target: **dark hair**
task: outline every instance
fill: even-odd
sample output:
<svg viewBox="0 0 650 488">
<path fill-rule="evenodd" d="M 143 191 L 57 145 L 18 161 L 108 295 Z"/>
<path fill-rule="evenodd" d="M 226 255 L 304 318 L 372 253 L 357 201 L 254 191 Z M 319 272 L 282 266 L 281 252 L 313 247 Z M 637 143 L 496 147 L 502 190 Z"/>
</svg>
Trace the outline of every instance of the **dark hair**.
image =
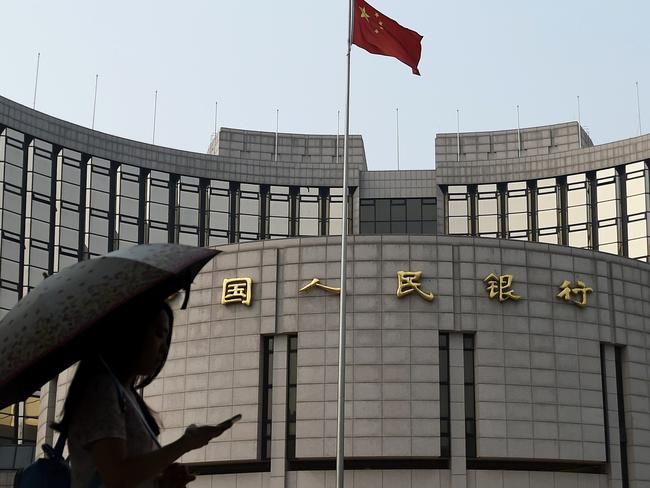
<svg viewBox="0 0 650 488">
<path fill-rule="evenodd" d="M 106 365 L 120 381 L 133 375 L 141 356 L 148 330 L 146 326 L 133 326 L 136 324 L 149 325 L 159 311 L 164 311 L 169 321 L 166 352 L 152 374 L 145 376 L 137 376 L 133 384 L 127 386 L 133 394 L 150 428 L 156 435 L 160 435 L 160 428 L 152 412 L 138 391 L 150 384 L 160 372 L 166 361 L 172 335 L 173 319 L 173 312 L 167 302 L 152 303 L 129 308 L 120 312 L 110 319 L 110 324 L 102 328 L 106 331 L 97 335 L 96 340 L 98 347 L 80 361 L 68 391 L 61 420 L 51 424 L 52 428 L 60 432 L 67 430 L 72 415 L 74 415 L 86 385 L 97 376 L 107 374 Z M 100 355 L 106 364 L 100 360 Z"/>
</svg>

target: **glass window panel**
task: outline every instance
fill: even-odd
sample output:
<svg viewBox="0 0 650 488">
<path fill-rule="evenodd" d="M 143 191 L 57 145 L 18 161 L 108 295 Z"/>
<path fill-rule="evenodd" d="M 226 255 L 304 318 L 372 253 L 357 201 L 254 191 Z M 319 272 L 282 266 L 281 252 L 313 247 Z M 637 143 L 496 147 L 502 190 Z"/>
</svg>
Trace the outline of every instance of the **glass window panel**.
<svg viewBox="0 0 650 488">
<path fill-rule="evenodd" d="M 375 218 L 377 222 L 386 222 L 390 221 L 390 200 L 386 199 L 377 199 L 375 206 Z"/>
<path fill-rule="evenodd" d="M 407 220 L 412 221 L 416 220 L 418 221 L 422 219 L 422 199 L 411 198 L 406 200 L 407 210 Z"/>
<path fill-rule="evenodd" d="M 340 235 L 342 231 L 343 193 L 342 188 L 330 188 L 329 203 L 329 222 L 328 229 L 329 235 Z"/>
<path fill-rule="evenodd" d="M 466 234 L 469 232 L 468 225 L 468 217 L 449 217 L 449 234 Z"/>
<path fill-rule="evenodd" d="M 320 207 L 319 188 L 301 187 L 298 198 L 299 212 L 299 225 L 298 232 L 300 236 L 312 236 L 319 235 L 319 211 Z"/>
<path fill-rule="evenodd" d="M 401 199 L 391 199 L 391 219 L 393 222 L 406 220 L 406 205 L 405 200 Z"/>
</svg>

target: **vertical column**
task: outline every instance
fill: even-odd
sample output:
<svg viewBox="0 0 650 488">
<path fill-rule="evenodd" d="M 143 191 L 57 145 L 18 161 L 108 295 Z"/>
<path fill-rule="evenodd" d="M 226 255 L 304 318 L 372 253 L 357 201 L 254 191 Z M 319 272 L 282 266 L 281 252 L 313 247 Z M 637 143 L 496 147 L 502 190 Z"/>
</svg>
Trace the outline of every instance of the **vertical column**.
<svg viewBox="0 0 650 488">
<path fill-rule="evenodd" d="M 537 213 L 538 209 L 537 196 L 537 180 L 527 180 L 527 209 L 528 231 L 528 241 L 538 241 L 539 229 L 538 217 Z"/>
<path fill-rule="evenodd" d="M 508 225 L 507 190 L 507 183 L 498 183 L 497 186 L 498 197 L 497 202 L 497 209 L 499 221 L 498 223 L 499 233 L 499 238 L 508 238 Z"/>
<path fill-rule="evenodd" d="M 260 191 L 259 195 L 260 201 L 259 206 L 260 210 L 259 221 L 259 239 L 267 239 L 269 234 L 269 219 L 270 199 L 269 195 L 270 191 L 270 185 L 262 184 L 264 185 L 260 185 Z"/>
<path fill-rule="evenodd" d="M 478 204 L 477 185 L 468 185 L 467 188 L 469 203 L 469 234 L 472 236 L 476 236 L 478 232 L 478 218 L 477 214 Z"/>
<path fill-rule="evenodd" d="M 178 230 L 179 217 L 178 213 L 179 201 L 179 183 L 180 177 L 176 174 L 170 174 L 169 178 L 168 195 L 168 243 L 178 243 L 179 239 L 177 230 Z"/>
<path fill-rule="evenodd" d="M 147 225 L 147 198 L 148 178 L 151 170 L 144 168 L 140 168 L 139 181 L 138 216 L 138 243 L 145 243 L 147 239 L 146 233 Z"/>
<path fill-rule="evenodd" d="M 618 206 L 617 211 L 617 223 L 619 247 L 619 254 L 628 258 L 629 254 L 628 231 L 627 226 L 628 219 L 627 204 L 626 175 L 625 165 L 616 166 L 616 184 L 617 202 Z"/>
<path fill-rule="evenodd" d="M 117 249 L 118 245 L 116 241 L 116 214 L 117 192 L 117 171 L 120 164 L 111 160 L 110 166 L 109 187 L 109 201 L 108 224 L 108 250 L 109 252 Z"/>
<path fill-rule="evenodd" d="M 466 488 L 467 484 L 466 453 L 465 408 L 465 387 L 463 361 L 464 354 L 463 345 L 463 335 L 458 333 L 449 333 L 450 397 L 451 443 L 451 452 L 450 473 L 451 477 L 450 488 Z"/>
<path fill-rule="evenodd" d="M 55 250 L 58 255 L 59 246 L 59 242 L 54 242 L 59 240 L 58 231 L 60 225 L 61 213 L 57 211 L 57 183 L 61 184 L 59 180 L 63 175 L 57 169 L 59 158 L 59 154 L 63 149 L 59 146 L 53 146 L 50 156 L 51 165 L 50 176 L 50 222 L 48 240 L 49 244 L 48 255 L 48 275 L 53 274 L 55 269 Z M 58 258 L 56 269 L 58 270 Z"/>
<path fill-rule="evenodd" d="M 329 196 L 329 188 L 325 187 L 319 187 L 319 235 L 324 236 L 328 234 L 328 224 Z"/>
<path fill-rule="evenodd" d="M 209 214 L 207 210 L 208 206 L 208 196 L 209 180 L 205 178 L 200 178 L 199 183 L 199 193 L 198 226 L 199 238 L 198 245 L 201 247 L 205 247 L 208 242 L 207 233 Z"/>
<path fill-rule="evenodd" d="M 229 182 L 229 196 L 230 200 L 229 211 L 229 224 L 228 235 L 229 243 L 234 243 L 238 241 L 238 222 L 239 204 L 238 206 L 239 182 Z"/>
<path fill-rule="evenodd" d="M 449 203 L 447 187 L 446 185 L 438 185 L 437 196 L 437 218 L 438 216 L 436 234 L 445 235 L 449 235 Z M 441 201 L 443 205 L 439 205 Z"/>
<path fill-rule="evenodd" d="M 22 193 L 21 206 L 20 240 L 23 244 L 20 254 L 18 284 L 18 299 L 22 298 L 25 291 L 25 263 L 29 261 L 27 257 L 29 252 L 29 244 L 26 239 L 27 209 L 27 191 Z M 27 185 L 30 179 L 28 179 L 29 147 L 33 139 L 29 135 L 24 135 L 23 156 L 22 188 L 31 190 L 31 183 L 29 189 Z"/>
<path fill-rule="evenodd" d="M 588 231 L 590 246 L 591 249 L 598 250 L 599 246 L 598 216 L 597 180 L 595 171 L 586 172 L 587 183 L 588 201 L 589 205 L 588 210 L 588 216 L 589 227 Z"/>
<path fill-rule="evenodd" d="M 90 159 L 90 155 L 86 154 L 82 154 L 79 168 L 80 172 L 79 185 L 80 185 L 79 208 L 79 220 L 78 224 L 79 228 L 78 251 L 79 260 L 89 259 L 89 248 L 85 245 L 86 241 L 86 236 L 89 217 L 89 211 L 87 207 L 87 186 L 88 162 Z"/>
<path fill-rule="evenodd" d="M 623 488 L 622 478 L 619 424 L 618 415 L 617 384 L 616 373 L 615 350 L 614 346 L 610 344 L 601 344 L 601 370 L 603 390 L 603 406 L 605 430 L 605 434 L 607 462 L 609 463 L 608 476 L 609 485 L 613 488 Z"/>
<path fill-rule="evenodd" d="M 558 224 L 560 228 L 559 243 L 561 245 L 568 245 L 568 224 L 568 193 L 567 180 L 566 176 L 557 177 L 557 185 L 559 193 L 559 201 L 560 205 L 558 219 Z"/>
<path fill-rule="evenodd" d="M 290 236 L 294 237 L 298 235 L 299 201 L 299 187 L 292 186 L 289 188 L 290 200 L 290 210 L 289 214 L 290 218 L 289 227 Z"/>
<path fill-rule="evenodd" d="M 288 375 L 287 371 L 288 349 L 288 336 L 284 335 L 278 335 L 274 337 L 273 372 L 272 438 L 270 455 L 271 459 L 271 477 L 270 488 L 284 488 L 286 484 L 287 461 L 285 456 L 286 450 L 287 388 Z"/>
</svg>

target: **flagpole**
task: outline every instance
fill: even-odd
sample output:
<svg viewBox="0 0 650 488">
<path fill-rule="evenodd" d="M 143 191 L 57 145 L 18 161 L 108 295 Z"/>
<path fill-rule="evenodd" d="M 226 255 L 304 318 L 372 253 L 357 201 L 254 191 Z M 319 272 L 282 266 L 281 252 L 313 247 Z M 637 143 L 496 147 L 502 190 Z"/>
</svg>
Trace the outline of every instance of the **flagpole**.
<svg viewBox="0 0 650 488">
<path fill-rule="evenodd" d="M 337 421 L 337 447 L 336 456 L 337 488 L 344 488 L 345 407 L 345 388 L 346 338 L 347 256 L 348 210 L 348 193 L 347 174 L 350 107 L 350 78 L 352 37 L 354 0 L 349 0 L 347 58 L 347 70 L 346 95 L 344 148 L 343 161 L 343 194 L 342 217 L 341 250 L 340 306 L 339 341 L 338 368 L 338 395 L 337 404 L 338 408 Z"/>
</svg>

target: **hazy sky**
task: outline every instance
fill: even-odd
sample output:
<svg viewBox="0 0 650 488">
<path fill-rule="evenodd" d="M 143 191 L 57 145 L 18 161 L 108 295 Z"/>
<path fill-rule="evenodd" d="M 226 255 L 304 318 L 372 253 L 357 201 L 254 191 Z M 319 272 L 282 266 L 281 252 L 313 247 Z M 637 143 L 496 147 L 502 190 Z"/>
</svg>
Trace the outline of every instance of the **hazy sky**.
<svg viewBox="0 0 650 488">
<path fill-rule="evenodd" d="M 280 109 L 280 132 L 337 133 L 337 110 L 341 109 L 341 133 L 343 129 L 348 2 L 327 0 L 170 1 L 164 0 L 0 0 L 0 94 L 25 105 L 32 106 L 37 51 L 41 58 L 36 109 L 83 126 L 91 126 L 95 74 L 100 74 L 95 129 L 151 143 L 154 93 L 158 89 L 157 144 L 205 153 L 214 129 L 215 100 L 219 102 L 218 126 L 275 131 L 276 108 Z M 370 0 L 375 8 L 424 36 L 419 78 L 396 59 L 372 55 L 353 46 L 352 58 L 351 131 L 363 135 L 369 169 L 392 169 L 396 167 L 395 107 L 400 107 L 400 168 L 434 168 L 434 139 L 437 132 L 456 132 L 456 108 L 460 109 L 461 131 L 516 128 L 516 104 L 520 105 L 522 127 L 577 120 L 577 94 L 581 99 L 581 121 L 597 144 L 639 135 L 635 83 L 639 82 L 643 133 L 650 129 L 650 38 L 647 32 L 650 4 L 647 0 L 549 0 L 545 1 L 483 0 Z"/>
</svg>

